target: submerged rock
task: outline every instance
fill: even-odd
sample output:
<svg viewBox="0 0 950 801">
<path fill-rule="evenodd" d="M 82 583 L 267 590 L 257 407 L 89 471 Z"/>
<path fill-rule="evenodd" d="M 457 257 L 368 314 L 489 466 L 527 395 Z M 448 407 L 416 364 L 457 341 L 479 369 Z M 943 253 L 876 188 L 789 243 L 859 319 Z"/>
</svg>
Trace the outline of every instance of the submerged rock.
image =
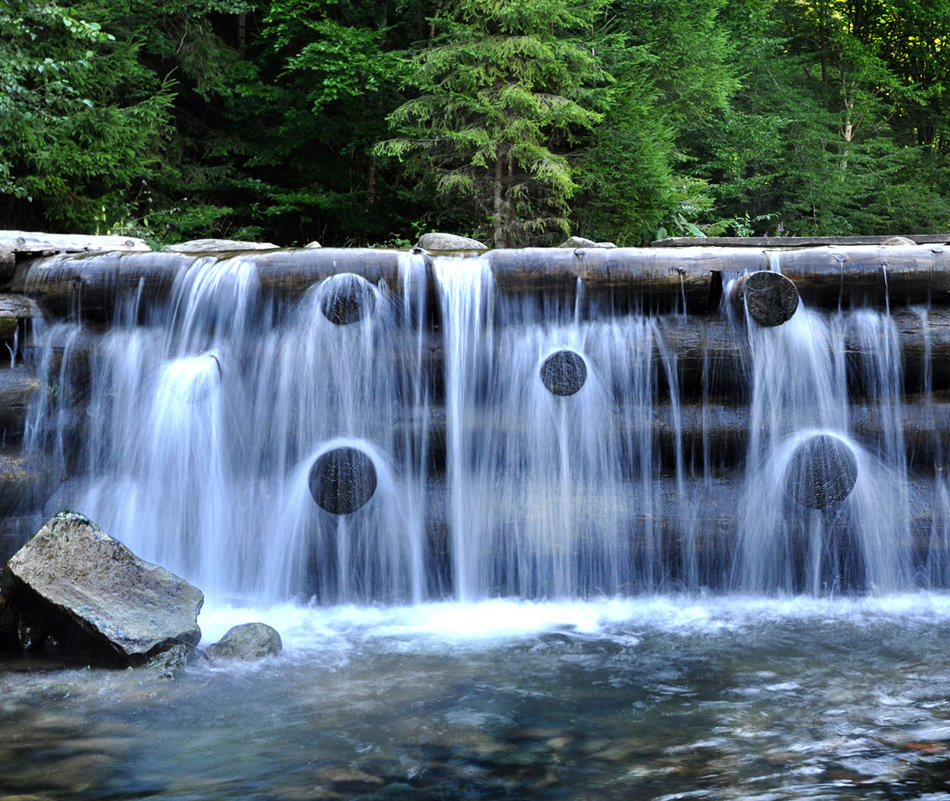
<svg viewBox="0 0 950 801">
<path fill-rule="evenodd" d="M 217 642 L 209 646 L 205 651 L 208 657 L 214 660 L 254 661 L 269 656 L 279 654 L 282 650 L 282 641 L 278 632 L 270 626 L 260 622 L 237 625 L 233 627 Z"/>
<path fill-rule="evenodd" d="M 432 232 L 422 235 L 415 246 L 424 250 L 435 251 L 488 250 L 487 245 L 475 239 L 457 235 L 445 233 Z"/>
<path fill-rule="evenodd" d="M 141 665 L 155 655 L 180 644 L 195 645 L 201 639 L 197 619 L 204 597 L 198 589 L 168 571 L 139 558 L 83 515 L 68 511 L 57 514 L 11 558 L 0 576 L 0 590 L 17 618 L 21 646 L 28 650 L 45 649 L 65 658 L 80 658 L 104 665 Z"/>
</svg>

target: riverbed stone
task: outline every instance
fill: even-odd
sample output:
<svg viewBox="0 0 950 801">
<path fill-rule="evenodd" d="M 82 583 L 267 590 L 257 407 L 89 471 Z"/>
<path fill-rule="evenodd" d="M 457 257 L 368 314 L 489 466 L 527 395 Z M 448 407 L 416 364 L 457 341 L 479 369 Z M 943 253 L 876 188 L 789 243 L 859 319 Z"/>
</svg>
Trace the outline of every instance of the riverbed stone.
<svg viewBox="0 0 950 801">
<path fill-rule="evenodd" d="M 488 250 L 487 245 L 477 240 L 459 235 L 437 232 L 431 232 L 421 236 L 414 247 L 430 251 L 453 251 L 476 250 Z"/>
<path fill-rule="evenodd" d="M 55 648 L 61 657 L 110 666 L 130 666 L 144 664 L 148 659 L 179 644 L 196 645 L 201 638 L 197 619 L 204 597 L 197 588 L 163 568 L 144 561 L 86 517 L 67 510 L 51 518 L 35 536 L 12 557 L 0 575 L 0 591 L 17 616 L 21 645 L 25 648 Z"/>
<path fill-rule="evenodd" d="M 262 658 L 279 654 L 282 650 L 282 641 L 278 632 L 269 625 L 258 622 L 235 625 L 218 641 L 205 649 L 206 655 L 213 660 L 255 661 Z"/>
</svg>

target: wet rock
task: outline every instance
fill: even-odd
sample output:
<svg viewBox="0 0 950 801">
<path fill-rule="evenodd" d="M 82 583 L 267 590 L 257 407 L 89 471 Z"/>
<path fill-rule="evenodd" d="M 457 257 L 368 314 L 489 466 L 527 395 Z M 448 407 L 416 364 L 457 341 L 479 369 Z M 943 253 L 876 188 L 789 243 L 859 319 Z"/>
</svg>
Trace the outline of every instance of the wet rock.
<svg viewBox="0 0 950 801">
<path fill-rule="evenodd" d="M 543 384 L 552 394 L 560 396 L 569 396 L 578 392 L 585 383 L 587 375 L 586 363 L 581 355 L 572 350 L 564 349 L 556 352 L 547 357 L 540 368 L 540 376 Z"/>
<path fill-rule="evenodd" d="M 358 321 L 372 314 L 376 306 L 376 292 L 370 283 L 360 276 L 350 273 L 341 273 L 325 280 L 320 287 L 320 309 L 324 316 L 336 325 L 347 325 Z"/>
<path fill-rule="evenodd" d="M 44 527 L 12 557 L 0 576 L 0 590 L 17 615 L 21 645 L 28 650 L 38 646 L 55 649 L 66 658 L 80 658 L 102 665 L 138 665 L 178 644 L 195 645 L 201 637 L 196 618 L 203 602 L 202 592 L 165 569 L 139 559 L 131 551 L 85 517 L 73 512 L 61 512 L 48 521 Z"/>
<path fill-rule="evenodd" d="M 24 431 L 26 418 L 31 404 L 41 387 L 41 382 L 36 376 L 24 369 L 0 369 L 0 437 L 7 443 L 19 441 Z"/>
<path fill-rule="evenodd" d="M 217 239 L 210 238 L 206 239 L 200 239 L 169 245 L 162 248 L 163 252 L 194 253 L 203 253 L 254 250 L 275 249 L 279 246 L 269 243 L 263 243 L 241 240 Z"/>
<path fill-rule="evenodd" d="M 23 513 L 29 511 L 35 498 L 48 481 L 48 471 L 24 456 L 0 453 L 0 514 L 6 515 Z"/>
<path fill-rule="evenodd" d="M 436 251 L 488 250 L 487 245 L 475 239 L 452 234 L 434 232 L 422 235 L 415 246 L 424 250 Z"/>
<path fill-rule="evenodd" d="M 321 785 L 328 785 L 334 789 L 342 792 L 355 793 L 370 791 L 385 784 L 384 779 L 353 767 L 341 767 L 337 768 L 326 768 L 318 772 L 316 778 Z"/>
<path fill-rule="evenodd" d="M 316 249 L 322 247 L 321 243 L 315 240 L 304 245 L 304 249 Z"/>
<path fill-rule="evenodd" d="M 193 649 L 181 644 L 173 647 L 150 658 L 145 664 L 145 668 L 157 672 L 161 678 L 174 678 L 175 673 L 186 666 L 192 658 Z"/>
<path fill-rule="evenodd" d="M 762 270 L 740 276 L 733 285 L 730 298 L 737 314 L 742 318 L 747 310 L 750 317 L 761 326 L 770 327 L 781 325 L 793 316 L 799 305 L 799 295 L 794 283 L 785 276 L 777 272 Z"/>
<path fill-rule="evenodd" d="M 820 434 L 807 439 L 796 448 L 791 457 L 786 475 L 786 489 L 790 496 L 803 506 L 812 509 L 825 509 L 833 507 L 845 500 L 851 492 L 856 482 L 858 468 L 856 456 L 848 444 L 834 435 Z"/>
<path fill-rule="evenodd" d="M 204 652 L 212 660 L 254 661 L 265 657 L 279 654 L 282 650 L 282 643 L 279 633 L 271 627 L 263 623 L 248 623 L 232 627 L 219 641 L 209 646 Z"/>
<path fill-rule="evenodd" d="M 24 324 L 36 320 L 43 320 L 42 312 L 34 301 L 21 295 L 11 294 L 0 294 L 0 343 L 12 348 L 17 332 L 24 327 Z M 2 282 L 2 273 L 0 273 L 0 282 Z"/>
<path fill-rule="evenodd" d="M 884 240 L 881 244 L 886 247 L 907 246 L 916 246 L 916 242 L 914 240 L 901 236 L 891 236 Z"/>
<path fill-rule="evenodd" d="M 583 237 L 575 236 L 571 236 L 559 245 L 560 248 L 614 248 L 618 246 L 611 242 L 597 242 Z"/>
<path fill-rule="evenodd" d="M 342 515 L 353 513 L 366 504 L 376 491 L 377 481 L 376 471 L 371 458 L 361 450 L 351 447 L 339 447 L 323 453 L 314 461 L 309 474 L 308 482 L 310 493 L 317 504 L 323 509 L 333 514 Z"/>
</svg>

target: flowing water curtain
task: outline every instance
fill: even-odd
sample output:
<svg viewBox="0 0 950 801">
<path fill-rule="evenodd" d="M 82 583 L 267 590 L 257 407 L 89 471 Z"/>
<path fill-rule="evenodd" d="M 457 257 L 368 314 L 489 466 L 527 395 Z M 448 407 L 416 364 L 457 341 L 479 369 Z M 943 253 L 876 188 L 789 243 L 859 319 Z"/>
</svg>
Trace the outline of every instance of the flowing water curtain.
<svg viewBox="0 0 950 801">
<path fill-rule="evenodd" d="M 908 583 L 906 511 L 906 464 L 896 407 L 899 383 L 894 384 L 896 338 L 879 334 L 889 331 L 887 319 L 835 314 L 830 321 L 802 307 L 786 324 L 773 328 L 750 327 L 753 391 L 745 484 L 739 510 L 740 551 L 733 576 L 734 586 L 755 591 L 837 592 L 849 589 L 894 590 Z M 851 327 L 866 334 L 859 337 L 863 363 L 849 365 L 852 373 L 858 374 L 882 422 L 883 440 L 866 448 L 852 433 L 844 345 Z"/>
<path fill-rule="evenodd" d="M 619 593 L 625 575 L 629 543 L 621 538 L 622 480 L 618 439 L 614 431 L 614 405 L 610 390 L 612 364 L 595 360 L 589 351 L 592 326 L 578 323 L 568 327 L 537 325 L 507 326 L 498 336 L 490 389 L 482 414 L 490 435 L 480 443 L 486 454 L 477 460 L 489 474 L 476 482 L 490 493 L 484 500 L 488 515 L 474 545 L 482 569 L 478 579 L 482 591 L 522 597 L 560 598 Z M 560 375 L 551 376 L 552 365 L 561 363 Z"/>
<path fill-rule="evenodd" d="M 400 392 L 405 383 L 400 348 L 407 335 L 404 323 L 408 316 L 396 312 L 401 299 L 389 293 L 385 285 L 371 286 L 362 278 L 342 274 L 326 279 L 308 290 L 284 328 L 267 343 L 268 364 L 262 364 L 252 397 L 259 428 L 255 458 L 268 466 L 270 485 L 280 500 L 265 528 L 269 542 L 259 583 L 272 598 L 312 597 L 321 602 L 421 600 L 425 589 L 422 543 L 424 534 L 423 511 L 418 502 L 410 508 L 406 499 L 418 497 L 417 476 L 406 462 L 410 452 L 399 439 L 396 424 L 404 418 Z M 365 507 L 338 515 L 317 507 L 306 482 L 312 465 L 334 443 L 355 447 L 371 458 L 380 482 Z"/>
<path fill-rule="evenodd" d="M 492 275 L 489 260 L 482 258 L 455 258 L 442 257 L 434 259 L 433 272 L 439 291 L 442 318 L 445 385 L 446 454 L 445 460 L 446 522 L 451 553 L 452 582 L 457 600 L 470 601 L 482 596 L 487 589 L 481 584 L 480 555 L 478 545 L 485 530 L 491 502 L 490 474 L 485 462 L 490 449 L 485 447 L 484 438 L 493 436 L 492 431 L 483 431 L 479 421 L 492 367 L 492 308 L 494 300 Z"/>
<path fill-rule="evenodd" d="M 141 554 L 197 581 L 209 593 L 248 592 L 249 568 L 257 560 L 255 533 L 257 518 L 248 512 L 257 505 L 253 484 L 248 483 L 235 456 L 236 432 L 247 431 L 245 361 L 262 323 L 256 267 L 245 259 L 199 258 L 177 276 L 167 308 L 154 312 L 152 325 L 134 325 L 136 314 L 124 314 L 133 323 L 114 327 L 104 338 L 93 365 L 90 410 L 93 425 L 82 504 L 84 511 Z"/>
</svg>

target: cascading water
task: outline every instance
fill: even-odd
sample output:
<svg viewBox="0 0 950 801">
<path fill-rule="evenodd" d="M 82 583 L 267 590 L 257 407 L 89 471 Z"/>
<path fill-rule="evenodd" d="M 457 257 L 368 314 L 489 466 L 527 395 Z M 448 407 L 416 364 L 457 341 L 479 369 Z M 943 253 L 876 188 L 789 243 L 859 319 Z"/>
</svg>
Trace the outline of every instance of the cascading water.
<svg viewBox="0 0 950 801">
<path fill-rule="evenodd" d="M 541 271 L 532 253 L 444 259 L 423 253 L 389 255 L 303 252 L 176 261 L 174 287 L 151 272 L 121 284 L 116 306 L 95 296 L 99 263 L 111 287 L 123 261 L 83 257 L 48 303 L 86 316 L 37 326 L 28 348 L 41 379 L 24 434 L 24 448 L 48 466 L 54 493 L 40 491 L 48 515 L 66 506 L 86 513 L 141 555 L 181 573 L 210 594 L 199 621 L 207 644 L 236 623 L 264 620 L 280 631 L 285 651 L 256 664 L 193 665 L 162 681 L 154 671 L 0 671 L 1 721 L 19 735 L 8 743 L 0 783 L 16 794 L 98 801 L 117 798 L 380 798 L 430 801 L 508 796 L 529 799 L 708 798 L 763 799 L 945 798 L 949 784 L 950 504 L 943 433 L 948 424 L 950 317 L 945 310 L 876 298 L 866 282 L 844 304 L 805 268 L 795 275 L 802 302 L 771 309 L 735 252 L 701 283 L 689 269 L 668 271 L 657 251 L 574 251 L 545 252 Z M 743 315 L 730 321 L 718 309 L 725 274 L 745 281 Z M 908 286 L 891 259 L 887 289 Z M 834 252 L 832 270 L 849 262 Z"/>
<path fill-rule="evenodd" d="M 145 557 L 192 579 L 212 595 L 273 600 L 313 596 L 323 602 L 421 599 L 424 583 L 421 510 L 404 503 L 413 470 L 397 480 L 393 466 L 397 451 L 393 425 L 399 415 L 398 365 L 392 356 L 397 301 L 361 278 L 335 276 L 313 287 L 293 310 L 275 312 L 260 292 L 254 263 L 244 259 L 200 259 L 179 275 L 168 308 L 140 309 L 138 292 L 125 300 L 119 323 L 104 336 L 90 363 L 88 428 L 62 503 L 77 506 Z M 341 516 L 316 506 L 308 479 L 313 462 L 332 446 L 355 446 L 375 464 L 376 502 Z M 65 397 L 56 412 L 38 407 L 34 447 L 40 446 L 44 424 L 62 438 Z M 47 331 L 47 352 L 62 346 L 60 329 Z M 134 324 L 143 313 L 152 323 Z M 67 344 L 78 329 L 66 330 Z"/>
<path fill-rule="evenodd" d="M 761 301 L 760 274 L 740 275 L 750 319 L 734 319 L 715 357 L 705 333 L 685 362 L 679 352 L 696 327 L 685 313 L 689 290 L 682 272 L 667 308 L 651 303 L 649 313 L 587 297 L 584 278 L 554 290 L 522 295 L 497 286 L 491 259 L 401 255 L 399 274 L 391 284 L 340 270 L 291 299 L 265 288 L 254 257 L 198 258 L 179 271 L 167 304 L 149 297 L 140 281 L 120 295 L 113 324 L 92 347 L 78 347 L 88 334 L 78 325 L 48 325 L 40 363 L 55 391 L 39 395 L 28 425 L 27 448 L 51 454 L 54 474 L 69 478 L 49 506 L 75 505 L 144 556 L 191 578 L 212 595 L 267 600 L 312 599 L 320 603 L 421 601 L 445 596 L 468 602 L 495 596 L 554 599 L 731 589 L 757 593 L 879 591 L 943 583 L 945 548 L 914 547 L 904 430 L 899 340 L 891 315 L 868 310 L 824 314 L 799 305 L 794 285 L 782 278 L 780 318 Z M 742 492 L 733 492 L 729 458 L 713 431 L 722 418 L 727 442 L 744 442 Z M 743 386 L 728 384 L 729 348 L 748 353 Z M 679 383 L 690 369 L 701 389 L 685 401 Z M 79 407 L 86 411 L 80 448 L 70 441 Z M 70 378 L 88 360 L 89 384 Z M 936 543 L 946 527 L 932 514 Z M 725 398 L 737 411 L 715 411 Z M 937 481 L 932 497 L 948 495 Z"/>
<path fill-rule="evenodd" d="M 871 312 L 835 315 L 830 324 L 806 308 L 800 308 L 785 325 L 763 328 L 748 320 L 753 383 L 746 479 L 739 511 L 740 550 L 733 581 L 736 587 L 759 593 L 772 591 L 821 593 L 854 590 L 894 591 L 909 584 L 906 472 L 899 417 L 899 364 L 893 364 L 895 343 L 886 318 Z M 845 332 L 853 326 L 857 333 L 860 353 L 870 354 L 854 373 L 859 377 L 878 418 L 883 441 L 872 451 L 851 436 L 850 409 L 844 353 Z"/>
</svg>

